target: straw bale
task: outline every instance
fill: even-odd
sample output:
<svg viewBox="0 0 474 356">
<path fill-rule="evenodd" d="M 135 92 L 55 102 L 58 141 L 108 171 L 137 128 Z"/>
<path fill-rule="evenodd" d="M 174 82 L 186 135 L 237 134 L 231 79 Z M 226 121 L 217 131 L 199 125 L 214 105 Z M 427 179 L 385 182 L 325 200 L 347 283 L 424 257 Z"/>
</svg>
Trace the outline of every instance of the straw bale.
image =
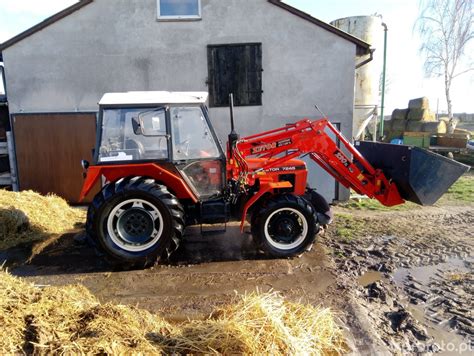
<svg viewBox="0 0 474 356">
<path fill-rule="evenodd" d="M 420 132 L 422 131 L 424 122 L 420 121 L 408 121 L 406 126 L 406 130 L 410 132 Z"/>
<path fill-rule="evenodd" d="M 390 127 L 392 131 L 404 131 L 406 127 L 406 123 L 408 123 L 404 120 L 396 119 L 392 119 L 390 122 Z"/>
<path fill-rule="evenodd" d="M 415 121 L 420 121 L 431 122 L 436 120 L 436 118 L 435 114 L 428 109 L 421 109 L 413 108 L 415 109 L 410 109 L 408 113 L 408 120 Z"/>
<path fill-rule="evenodd" d="M 408 109 L 395 109 L 392 114 L 391 119 L 394 120 L 406 120 L 407 118 L 408 113 Z"/>
<path fill-rule="evenodd" d="M 420 97 L 422 98 L 418 98 L 410 100 L 408 106 L 410 110 L 413 109 L 429 109 L 429 99 L 426 97 Z"/>
<path fill-rule="evenodd" d="M 21 244 L 29 243 L 47 238 L 53 234 L 60 234 L 73 229 L 76 225 L 84 222 L 86 213 L 83 210 L 70 207 L 65 200 L 54 195 L 43 196 L 37 193 L 31 191 L 17 192 L 13 192 L 5 190 L 0 190 L 0 249 L 6 249 Z"/>
<path fill-rule="evenodd" d="M 101 305 L 87 289 L 81 286 L 52 287 L 38 288 L 0 270 L 0 317 L 3 331 L 0 340 L 0 354 L 26 353 L 35 354 L 98 354 L 161 353 L 163 349 L 160 344 L 156 344 L 150 335 L 167 337 L 173 328 L 161 318 L 143 310 L 132 307 L 109 304 Z"/>
<path fill-rule="evenodd" d="M 178 324 L 171 324 L 161 317 L 135 307 L 116 305 L 110 303 L 102 304 L 83 286 L 49 287 L 39 288 L 0 270 L 0 315 L 2 334 L 0 341 L 0 354 L 33 354 L 37 355 L 54 354 L 177 354 L 214 354 L 218 353 L 231 354 L 243 353 L 254 354 L 340 354 L 347 351 L 342 334 L 330 310 L 286 301 L 277 293 L 253 293 L 236 299 L 234 303 L 216 310 L 205 320 L 191 320 Z"/>
<path fill-rule="evenodd" d="M 311 306 L 287 302 L 278 293 L 262 294 L 253 294 L 244 296 L 237 304 L 218 309 L 207 321 L 193 321 L 182 327 L 181 336 L 176 338 L 176 350 L 182 353 L 187 353 L 254 354 L 310 354 L 321 355 L 333 353 L 337 354 L 347 351 L 341 333 L 330 310 L 317 308 Z"/>
<path fill-rule="evenodd" d="M 444 134 L 447 133 L 447 125 L 445 121 L 440 121 L 438 122 L 424 122 L 422 131 L 424 132 L 440 134 Z"/>
</svg>

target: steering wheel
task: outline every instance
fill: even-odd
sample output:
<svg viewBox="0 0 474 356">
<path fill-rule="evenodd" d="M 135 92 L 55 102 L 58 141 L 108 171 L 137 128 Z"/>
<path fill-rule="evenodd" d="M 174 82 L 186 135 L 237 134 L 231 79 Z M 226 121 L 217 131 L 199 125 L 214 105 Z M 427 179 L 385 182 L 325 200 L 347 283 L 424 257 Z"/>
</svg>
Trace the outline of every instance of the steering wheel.
<svg viewBox="0 0 474 356">
<path fill-rule="evenodd" d="M 125 149 L 134 149 L 138 151 L 138 159 L 139 159 L 144 155 L 145 151 L 143 144 L 141 142 L 134 139 L 128 138 L 125 142 Z"/>
</svg>

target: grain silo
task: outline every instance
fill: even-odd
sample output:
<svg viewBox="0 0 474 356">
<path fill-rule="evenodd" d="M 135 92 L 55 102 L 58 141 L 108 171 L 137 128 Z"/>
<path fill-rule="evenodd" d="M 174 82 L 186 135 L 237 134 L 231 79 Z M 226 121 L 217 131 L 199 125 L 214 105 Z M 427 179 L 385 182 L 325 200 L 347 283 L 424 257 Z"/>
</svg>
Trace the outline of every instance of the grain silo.
<svg viewBox="0 0 474 356">
<path fill-rule="evenodd" d="M 382 19 L 378 16 L 354 16 L 338 19 L 330 24 L 370 44 L 373 50 L 373 60 L 362 66 L 356 70 L 355 86 L 355 102 L 353 128 L 353 137 L 357 139 L 361 136 L 367 126 L 369 126 L 369 131 L 374 132 L 373 128 L 375 124 L 376 120 L 370 120 L 375 118 L 379 110 L 379 85 L 383 67 L 383 32 Z M 358 65 L 370 59 L 370 55 L 365 55 L 357 58 Z"/>
</svg>

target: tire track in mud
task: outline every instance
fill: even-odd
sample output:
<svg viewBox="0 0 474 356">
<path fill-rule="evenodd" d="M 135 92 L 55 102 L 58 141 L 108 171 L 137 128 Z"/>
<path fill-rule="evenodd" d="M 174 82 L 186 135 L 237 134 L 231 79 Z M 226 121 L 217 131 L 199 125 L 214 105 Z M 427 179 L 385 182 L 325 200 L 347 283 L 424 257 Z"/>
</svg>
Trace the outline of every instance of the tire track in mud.
<svg viewBox="0 0 474 356">
<path fill-rule="evenodd" d="M 473 324 L 472 311 L 472 290 L 473 263 L 466 262 L 473 258 L 474 244 L 474 206 L 443 206 L 391 212 L 355 211 L 336 208 L 337 213 L 352 216 L 356 228 L 352 236 L 339 236 L 337 223 L 328 230 L 321 242 L 330 250 L 338 276 L 338 285 L 348 293 L 359 306 L 366 311 L 366 324 L 372 325 L 372 334 L 375 325 L 374 343 L 380 342 L 392 352 L 400 353 L 411 352 L 428 354 L 442 350 L 446 341 L 453 341 L 455 345 L 471 350 L 473 346 Z M 443 267 L 439 271 L 434 267 L 426 281 L 419 282 L 410 274 L 414 269 L 437 265 Z M 400 280 L 394 280 L 401 269 L 407 271 Z M 462 265 L 462 273 L 452 264 L 454 260 Z M 450 275 L 463 275 L 457 280 L 449 280 Z M 349 307 L 341 303 L 340 308 L 350 313 Z M 449 331 L 454 331 L 460 336 L 454 335 Z"/>
</svg>

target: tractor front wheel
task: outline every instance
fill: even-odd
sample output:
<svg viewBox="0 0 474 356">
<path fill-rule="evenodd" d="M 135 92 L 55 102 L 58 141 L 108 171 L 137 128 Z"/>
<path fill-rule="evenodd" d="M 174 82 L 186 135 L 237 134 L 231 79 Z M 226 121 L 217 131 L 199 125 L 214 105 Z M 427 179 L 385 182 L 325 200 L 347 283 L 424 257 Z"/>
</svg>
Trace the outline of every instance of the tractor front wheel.
<svg viewBox="0 0 474 356">
<path fill-rule="evenodd" d="M 170 193 L 165 186 L 158 184 L 152 179 L 134 177 L 132 178 L 125 178 L 107 185 L 97 194 L 89 208 L 86 228 L 88 234 L 97 250 L 115 265 L 119 265 L 123 268 L 143 268 L 153 264 L 163 257 L 167 258 L 178 246 L 184 227 L 184 212 L 177 198 Z"/>
<path fill-rule="evenodd" d="M 310 203 L 301 197 L 289 194 L 272 197 L 255 211 L 252 220 L 252 234 L 260 248 L 267 254 L 273 257 L 291 257 L 296 256 L 309 249 L 312 244 L 319 229 L 314 209 Z"/>
</svg>

